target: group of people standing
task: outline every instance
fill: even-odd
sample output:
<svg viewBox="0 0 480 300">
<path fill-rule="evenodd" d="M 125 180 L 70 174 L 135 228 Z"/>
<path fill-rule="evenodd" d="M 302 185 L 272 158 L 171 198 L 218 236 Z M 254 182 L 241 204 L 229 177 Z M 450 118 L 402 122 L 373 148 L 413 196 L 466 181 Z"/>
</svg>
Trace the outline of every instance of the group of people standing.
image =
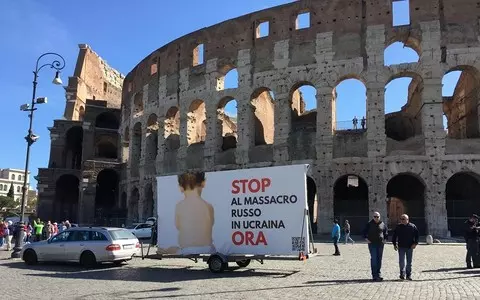
<svg viewBox="0 0 480 300">
<path fill-rule="evenodd" d="M 477 215 L 473 214 L 467 221 L 467 226 L 465 234 L 465 238 L 467 250 L 466 259 L 467 268 L 469 269 L 476 268 L 480 268 L 480 234 L 479 219 Z"/>
<path fill-rule="evenodd" d="M 413 251 L 419 243 L 419 232 L 415 224 L 411 223 L 408 215 L 404 214 L 400 218 L 400 222 L 393 231 L 392 242 L 395 251 L 398 251 L 399 259 L 399 269 L 400 273 L 399 278 L 402 280 L 412 280 L 412 267 Z M 368 222 L 363 231 L 363 236 L 368 245 L 370 256 L 371 275 L 373 281 L 382 281 L 383 279 L 381 272 L 384 248 L 389 236 L 388 227 L 381 219 L 380 213 L 374 212 L 372 220 Z M 340 227 L 337 219 L 335 219 L 332 234 L 333 243 L 336 251 L 333 255 L 338 256 L 340 252 L 338 247 L 338 243 L 340 239 Z M 353 241 L 350 237 L 350 225 L 347 219 L 345 227 L 345 244 L 350 240 Z"/>
</svg>

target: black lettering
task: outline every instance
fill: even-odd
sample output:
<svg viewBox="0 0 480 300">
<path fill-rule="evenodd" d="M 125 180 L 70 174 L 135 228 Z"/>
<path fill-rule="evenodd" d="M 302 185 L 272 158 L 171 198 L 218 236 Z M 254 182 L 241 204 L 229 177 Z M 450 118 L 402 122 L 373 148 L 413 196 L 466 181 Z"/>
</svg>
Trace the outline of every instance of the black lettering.
<svg viewBox="0 0 480 300">
<path fill-rule="evenodd" d="M 239 221 L 232 221 L 232 229 L 241 229 L 241 222 Z"/>
</svg>

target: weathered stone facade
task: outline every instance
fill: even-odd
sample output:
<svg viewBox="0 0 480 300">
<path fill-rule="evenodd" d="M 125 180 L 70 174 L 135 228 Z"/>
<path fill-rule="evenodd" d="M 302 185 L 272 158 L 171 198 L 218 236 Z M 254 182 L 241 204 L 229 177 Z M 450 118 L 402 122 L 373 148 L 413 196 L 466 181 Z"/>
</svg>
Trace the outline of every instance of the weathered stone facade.
<svg viewBox="0 0 480 300">
<path fill-rule="evenodd" d="M 404 202 L 402 207 L 425 233 L 446 236 L 457 218 L 470 213 L 448 212 L 447 181 L 455 174 L 476 178 L 480 174 L 478 90 L 478 71 L 480 67 L 479 16 L 480 7 L 473 1 L 443 0 L 410 0 L 410 25 L 393 27 L 392 22 L 392 1 L 308 1 L 304 0 L 242 16 L 187 35 L 151 53 L 126 76 L 123 90 L 121 131 L 124 148 L 123 159 L 127 164 L 126 177 L 119 186 L 129 205 L 129 217 L 133 219 L 148 217 L 156 197 L 155 175 L 177 174 L 190 167 L 209 171 L 302 163 L 311 164 L 309 175 L 315 183 L 318 204 L 318 231 L 329 232 L 333 216 L 353 218 L 357 228 L 368 220 L 371 212 L 377 210 L 387 217 L 396 198 Z M 367 130 L 340 131 L 335 128 L 335 88 L 340 81 L 354 77 L 363 82 L 367 91 Z M 391 80 L 403 76 L 413 78 L 410 88 L 408 103 L 397 113 L 385 115 L 385 87 Z M 234 147 L 223 148 L 222 127 L 222 109 L 229 98 L 237 101 L 238 112 Z M 388 66 L 384 66 L 384 49 L 399 40 L 419 54 L 419 62 Z M 357 192 L 352 203 L 336 204 L 341 191 L 334 187 L 348 175 L 355 175 L 363 192 Z M 302 83 L 316 87 L 317 111 L 304 113 L 295 91 Z M 442 77 L 452 70 L 464 70 L 453 99 L 442 99 Z M 223 76 L 234 67 L 238 72 L 238 89 L 223 89 Z M 297 15 L 310 12 L 310 27 L 303 29 L 296 29 Z M 258 38 L 258 24 L 269 21 L 269 36 Z M 449 119 L 450 135 L 446 135 L 442 119 L 444 111 Z M 156 121 L 155 131 L 148 130 L 152 116 Z M 362 212 L 352 216 L 347 207 L 354 207 Z M 200 43 L 204 50 L 202 62 L 198 51 Z M 152 132 L 155 136 L 155 143 L 148 142 Z M 407 195 L 401 193 L 410 190 L 413 194 Z"/>
<path fill-rule="evenodd" d="M 89 224 L 111 222 L 126 216 L 126 203 L 122 203 L 118 191 L 118 185 L 123 175 L 120 148 L 120 135 L 118 131 L 121 117 L 120 107 L 121 99 L 121 90 L 124 76 L 112 68 L 87 45 L 81 44 L 74 76 L 69 78 L 69 85 L 65 87 L 67 100 L 64 120 L 55 120 L 53 127 L 49 128 L 51 135 L 51 148 L 48 168 L 41 168 L 37 177 L 39 194 L 38 199 L 38 216 L 44 220 L 60 221 L 66 219 L 84 224 Z"/>
</svg>

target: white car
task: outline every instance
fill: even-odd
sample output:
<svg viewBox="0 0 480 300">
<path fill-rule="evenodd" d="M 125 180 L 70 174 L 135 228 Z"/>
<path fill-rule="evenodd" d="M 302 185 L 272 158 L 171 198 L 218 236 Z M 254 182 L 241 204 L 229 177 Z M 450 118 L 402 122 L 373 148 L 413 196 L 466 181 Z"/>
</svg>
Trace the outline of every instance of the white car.
<svg viewBox="0 0 480 300">
<path fill-rule="evenodd" d="M 58 234 L 47 240 L 26 244 L 21 251 L 21 256 L 27 265 L 32 265 L 38 262 L 50 261 L 71 262 L 78 262 L 87 267 L 90 267 L 103 262 L 111 262 L 118 264 L 132 259 L 134 255 L 138 255 L 140 246 L 139 240 L 128 230 L 121 228 L 83 227 L 73 227 Z"/>
<path fill-rule="evenodd" d="M 141 223 L 137 224 L 134 224 L 125 228 L 128 230 L 138 238 L 140 239 L 151 238 L 152 230 L 152 224 L 148 223 Z"/>
</svg>

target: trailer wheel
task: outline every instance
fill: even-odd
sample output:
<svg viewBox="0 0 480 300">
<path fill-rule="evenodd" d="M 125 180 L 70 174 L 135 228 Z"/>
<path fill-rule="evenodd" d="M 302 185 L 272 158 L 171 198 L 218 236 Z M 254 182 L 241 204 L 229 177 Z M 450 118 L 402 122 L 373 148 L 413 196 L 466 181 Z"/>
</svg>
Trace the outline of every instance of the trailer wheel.
<svg viewBox="0 0 480 300">
<path fill-rule="evenodd" d="M 248 266 L 250 264 L 251 260 L 252 259 L 247 259 L 243 260 L 240 260 L 236 261 L 236 264 L 240 267 L 244 268 Z"/>
<path fill-rule="evenodd" d="M 228 264 L 224 262 L 220 256 L 216 255 L 213 256 L 212 255 L 208 261 L 209 268 L 212 273 L 219 273 L 223 272 L 228 265 Z"/>
</svg>

